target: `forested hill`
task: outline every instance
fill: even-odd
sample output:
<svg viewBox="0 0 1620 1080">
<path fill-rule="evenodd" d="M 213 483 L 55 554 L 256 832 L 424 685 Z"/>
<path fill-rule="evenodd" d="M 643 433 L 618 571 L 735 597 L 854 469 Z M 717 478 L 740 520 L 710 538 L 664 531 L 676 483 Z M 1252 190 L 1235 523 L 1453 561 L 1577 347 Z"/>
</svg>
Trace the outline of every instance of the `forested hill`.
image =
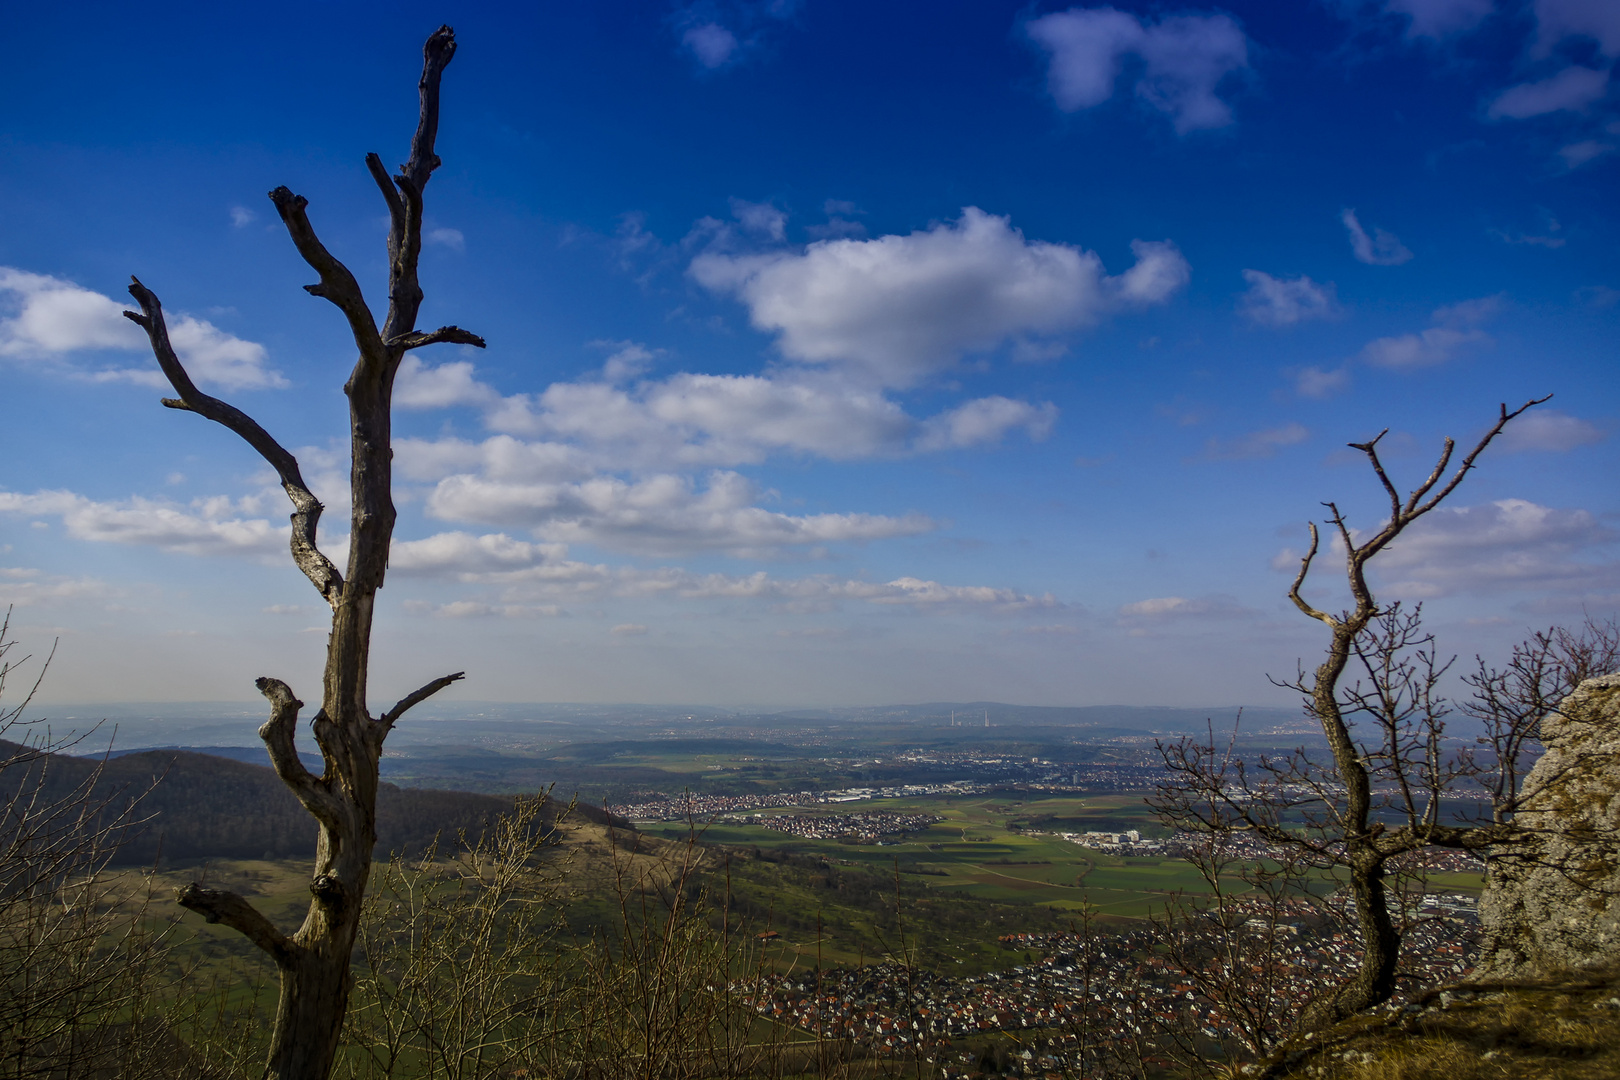
<svg viewBox="0 0 1620 1080">
<path fill-rule="evenodd" d="M 26 748 L 0 740 L 0 771 L 0 806 L 22 791 L 30 793 L 43 775 L 43 798 L 50 801 L 70 799 L 83 790 L 90 806 L 103 806 L 107 820 L 138 799 L 133 815 L 144 823 L 128 832 L 117 857 L 121 863 L 152 863 L 160 854 L 164 859 L 294 857 L 313 856 L 317 826 L 270 768 L 205 754 L 170 750 L 143 751 L 103 760 L 46 754 L 25 765 L 17 763 Z M 475 837 L 499 814 L 512 808 L 511 798 L 454 791 L 404 788 L 383 782 L 378 793 L 378 858 L 395 851 L 421 851 L 439 835 L 447 846 L 463 831 Z M 602 809 L 579 805 L 572 814 L 598 823 L 609 819 Z"/>
</svg>

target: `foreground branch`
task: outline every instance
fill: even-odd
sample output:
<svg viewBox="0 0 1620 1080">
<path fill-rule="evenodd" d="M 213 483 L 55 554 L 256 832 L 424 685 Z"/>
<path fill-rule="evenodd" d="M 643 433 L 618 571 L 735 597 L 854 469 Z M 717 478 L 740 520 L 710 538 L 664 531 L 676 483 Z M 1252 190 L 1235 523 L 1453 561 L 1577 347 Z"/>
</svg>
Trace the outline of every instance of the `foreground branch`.
<svg viewBox="0 0 1620 1080">
<path fill-rule="evenodd" d="M 403 698 L 379 720 L 385 732 L 408 710 L 455 682 L 464 678 L 465 672 L 458 672 L 434 680 Z"/>
<path fill-rule="evenodd" d="M 194 882 L 176 891 L 176 899 L 179 904 L 202 915 L 208 923 L 225 925 L 237 930 L 270 956 L 282 969 L 292 966 L 298 951 L 294 942 L 240 895 L 229 891 L 205 888 Z"/>
<path fill-rule="evenodd" d="M 386 343 L 390 349 L 408 350 L 439 343 L 450 343 L 471 345 L 483 349 L 486 345 L 484 339 L 478 335 L 452 325 L 429 332 L 412 332 L 388 339 Z"/>
<path fill-rule="evenodd" d="M 323 782 L 308 771 L 297 752 L 294 741 L 298 712 L 303 706 L 283 681 L 262 677 L 256 680 L 256 686 L 272 705 L 272 717 L 258 729 L 258 735 L 264 742 L 277 775 L 292 791 L 309 813 L 330 828 L 340 829 L 344 818 L 343 806 Z"/>
<path fill-rule="evenodd" d="M 334 565 L 317 547 L 317 529 L 323 506 L 304 482 L 297 460 L 248 415 L 225 402 L 199 391 L 182 365 L 171 345 L 159 298 L 134 277 L 128 290 L 142 308 L 142 313 L 123 311 L 124 316 L 146 330 L 159 366 L 180 397 L 161 402 L 167 407 L 193 412 L 227 427 L 249 443 L 275 470 L 294 508 L 290 545 L 293 560 L 331 606 L 336 607 L 342 595 L 343 579 Z"/>
</svg>

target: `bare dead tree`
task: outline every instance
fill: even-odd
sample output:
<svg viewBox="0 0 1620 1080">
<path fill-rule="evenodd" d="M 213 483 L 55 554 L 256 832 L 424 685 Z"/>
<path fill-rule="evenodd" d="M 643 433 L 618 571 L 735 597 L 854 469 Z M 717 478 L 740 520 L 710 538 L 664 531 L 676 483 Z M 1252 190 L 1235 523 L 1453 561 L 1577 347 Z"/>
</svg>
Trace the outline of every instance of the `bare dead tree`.
<svg viewBox="0 0 1620 1080">
<path fill-rule="evenodd" d="M 301 702 L 281 679 L 259 678 L 256 685 L 272 706 L 270 718 L 259 730 L 277 773 L 319 825 L 308 912 L 298 931 L 287 935 L 241 896 L 192 884 L 178 893 L 181 905 L 241 932 L 275 960 L 282 983 L 266 1072 L 282 1078 L 325 1078 L 331 1070 L 352 982 L 350 964 L 375 842 L 378 763 L 385 737 L 406 711 L 463 676 L 459 673 L 438 678 L 407 695 L 379 718 L 367 711 L 367 675 L 375 593 L 384 583 L 396 513 L 391 497 L 391 394 L 405 352 L 435 343 L 484 344 L 481 338 L 453 325 L 422 333 L 415 326 L 423 295 L 418 279 L 424 189 L 441 159 L 435 154 L 441 75 L 456 51 L 454 33 L 444 25 L 425 41 L 419 117 L 408 162 L 391 178 L 375 152 L 364 159 L 388 209 L 388 311 L 380 328 L 352 272 L 323 246 L 307 214 L 307 199 L 279 186 L 269 196 L 299 253 L 320 278 L 305 290 L 334 304 L 345 317 L 359 355 L 347 382 L 352 455 L 350 551 L 342 573 L 318 547 L 317 527 L 324 507 L 305 483 L 296 458 L 244 412 L 197 389 L 172 348 L 158 297 L 137 279 L 128 288 L 142 311 L 123 313 L 147 331 L 158 364 L 178 395 L 161 403 L 217 422 L 243 438 L 275 469 L 293 506 L 290 548 L 293 560 L 333 610 L 320 707 L 311 725 L 325 765 L 320 777 L 306 770 L 293 746 Z"/>
<path fill-rule="evenodd" d="M 1534 633 L 1514 648 L 1507 666 L 1498 670 L 1476 656 L 1476 670 L 1463 678 L 1475 693 L 1460 709 L 1479 723 L 1484 731 L 1477 739 L 1478 749 L 1468 757 L 1476 779 L 1490 801 L 1493 822 L 1510 821 L 1527 793 L 1522 788 L 1540 741 L 1541 723 L 1582 681 L 1620 669 L 1620 623 L 1613 618 L 1598 620 L 1588 616 L 1578 630 L 1554 626 Z"/>
<path fill-rule="evenodd" d="M 1310 544 L 1287 596 L 1303 614 L 1324 624 L 1331 632 L 1326 657 L 1312 672 L 1278 684 L 1298 690 L 1326 739 L 1329 755 L 1321 760 L 1302 748 L 1281 759 L 1260 758 L 1256 768 L 1219 747 L 1188 740 L 1159 747 L 1172 778 L 1160 787 L 1155 804 L 1166 819 L 1196 831 L 1249 833 L 1268 843 L 1280 862 L 1298 862 L 1340 872 L 1351 899 L 1362 953 L 1351 978 L 1313 1000 L 1299 1023 L 1308 1030 L 1334 1022 L 1387 1000 L 1394 993 L 1402 934 L 1400 906 L 1390 898 L 1403 858 L 1431 846 L 1481 852 L 1513 838 L 1517 827 L 1510 821 L 1460 821 L 1441 812 L 1446 798 L 1467 785 L 1471 763 L 1446 747 L 1444 723 L 1448 708 L 1437 689 L 1448 663 L 1437 659 L 1431 638 L 1421 630 L 1420 612 L 1379 604 L 1366 577 L 1369 561 L 1454 492 L 1490 443 L 1519 415 L 1548 398 L 1539 398 L 1510 411 L 1503 405 L 1495 422 L 1448 476 L 1456 444 L 1448 438 L 1430 475 L 1404 498 L 1389 477 L 1378 454 L 1379 437 L 1349 446 L 1365 455 L 1389 500 L 1389 518 L 1360 542 L 1336 503 L 1324 503 L 1343 550 L 1353 607 L 1336 614 L 1317 609 L 1301 594 L 1321 543 L 1315 522 L 1310 524 Z M 1345 687 L 1347 672 L 1354 672 L 1355 684 Z"/>
</svg>

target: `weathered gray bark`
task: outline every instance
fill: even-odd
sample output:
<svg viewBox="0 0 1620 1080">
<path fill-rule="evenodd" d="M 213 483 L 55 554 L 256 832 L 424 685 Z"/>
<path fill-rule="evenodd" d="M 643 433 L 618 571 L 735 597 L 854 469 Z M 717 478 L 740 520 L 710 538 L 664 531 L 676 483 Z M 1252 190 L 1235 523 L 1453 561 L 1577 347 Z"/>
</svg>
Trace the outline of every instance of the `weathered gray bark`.
<svg viewBox="0 0 1620 1080">
<path fill-rule="evenodd" d="M 281 977 L 280 997 L 266 1073 L 284 1080 L 320 1080 L 331 1072 L 352 981 L 349 968 L 376 837 L 377 767 L 385 737 L 403 712 L 463 676 L 449 674 L 411 693 L 380 718 L 367 712 L 367 675 L 375 593 L 383 585 L 396 513 L 391 497 L 391 393 L 398 368 L 407 350 L 442 341 L 483 346 L 481 338 L 453 326 L 423 333 L 414 328 L 423 295 L 417 277 L 424 189 L 439 161 L 435 153 L 441 75 L 457 48 L 448 25 L 431 34 L 424 47 L 419 120 L 408 161 L 392 179 L 375 153 L 365 159 L 389 209 L 389 309 L 380 330 L 351 272 L 321 244 L 306 214 L 307 200 L 280 186 L 269 195 L 296 248 L 321 279 L 305 289 L 340 308 L 360 354 L 344 388 L 350 403 L 351 473 L 351 537 L 347 571 L 341 574 L 317 546 L 317 528 L 323 508 L 304 482 L 296 459 L 245 413 L 196 389 L 170 344 L 159 298 L 135 279 L 129 289 L 142 311 L 124 313 L 147 331 L 157 361 L 179 396 L 162 404 L 198 414 L 238 433 L 275 469 L 293 505 L 291 547 L 293 560 L 333 609 L 320 708 L 311 725 L 325 765 L 318 778 L 305 768 L 292 745 L 301 703 L 284 682 L 262 677 L 256 684 L 271 704 L 271 718 L 259 729 L 277 773 L 318 823 L 318 847 L 310 885 L 312 900 L 302 926 L 286 935 L 242 897 L 192 884 L 178 892 L 179 903 L 244 934 L 276 961 Z"/>
</svg>

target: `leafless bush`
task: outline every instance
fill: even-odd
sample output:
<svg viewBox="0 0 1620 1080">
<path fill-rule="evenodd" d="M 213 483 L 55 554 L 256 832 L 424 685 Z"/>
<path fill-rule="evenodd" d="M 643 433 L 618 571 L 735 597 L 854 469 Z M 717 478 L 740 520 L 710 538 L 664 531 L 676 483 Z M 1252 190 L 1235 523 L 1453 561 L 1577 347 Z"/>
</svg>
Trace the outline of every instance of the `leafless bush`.
<svg viewBox="0 0 1620 1080">
<path fill-rule="evenodd" d="M 20 702 L 0 708 L 0 1077 L 154 1076 L 172 1061 L 172 1043 L 155 1007 L 165 934 L 149 929 L 149 888 L 121 889 L 107 867 L 127 829 L 137 820 L 139 797 L 98 791 L 99 769 L 63 791 L 51 784 L 52 755 L 71 749 L 83 736 L 54 737 L 47 726 L 24 715 L 50 664 L 46 657 Z M 31 658 L 16 658 L 9 613 L 0 625 L 0 694 Z"/>
</svg>

